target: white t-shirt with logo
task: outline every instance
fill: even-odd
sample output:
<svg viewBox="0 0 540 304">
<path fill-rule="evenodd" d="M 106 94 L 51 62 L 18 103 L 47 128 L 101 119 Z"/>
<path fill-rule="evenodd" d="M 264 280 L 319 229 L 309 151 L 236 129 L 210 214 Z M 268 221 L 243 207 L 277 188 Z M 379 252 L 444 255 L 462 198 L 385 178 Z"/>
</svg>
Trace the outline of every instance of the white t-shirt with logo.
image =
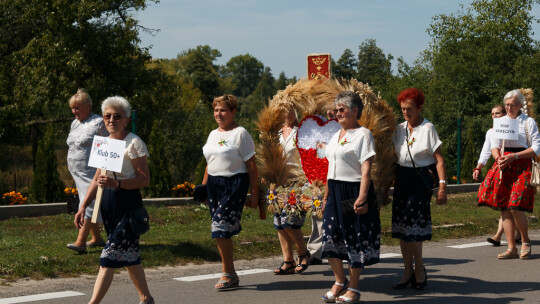
<svg viewBox="0 0 540 304">
<path fill-rule="evenodd" d="M 245 128 L 239 126 L 229 131 L 221 132 L 216 129 L 212 131 L 209 135 L 206 143 L 203 147 L 203 153 L 206 159 L 208 174 L 214 176 L 222 176 L 229 177 L 241 173 L 247 173 L 245 162 L 255 155 L 255 146 L 252 138 Z"/>
</svg>

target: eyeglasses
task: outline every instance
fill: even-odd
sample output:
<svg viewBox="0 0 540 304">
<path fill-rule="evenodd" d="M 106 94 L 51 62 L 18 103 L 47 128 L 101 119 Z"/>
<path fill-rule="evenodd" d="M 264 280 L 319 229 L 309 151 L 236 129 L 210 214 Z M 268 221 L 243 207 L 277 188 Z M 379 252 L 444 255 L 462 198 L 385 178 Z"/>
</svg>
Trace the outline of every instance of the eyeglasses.
<svg viewBox="0 0 540 304">
<path fill-rule="evenodd" d="M 110 121 L 112 117 L 113 118 L 115 119 L 113 120 L 119 120 L 123 117 L 121 115 L 117 113 L 113 114 L 107 113 L 108 114 L 104 114 L 103 117 L 106 120 Z"/>
<path fill-rule="evenodd" d="M 341 108 L 334 109 L 333 112 L 335 114 L 339 113 L 337 112 L 341 113 L 345 112 L 348 108 L 346 107 L 339 107 Z"/>
</svg>

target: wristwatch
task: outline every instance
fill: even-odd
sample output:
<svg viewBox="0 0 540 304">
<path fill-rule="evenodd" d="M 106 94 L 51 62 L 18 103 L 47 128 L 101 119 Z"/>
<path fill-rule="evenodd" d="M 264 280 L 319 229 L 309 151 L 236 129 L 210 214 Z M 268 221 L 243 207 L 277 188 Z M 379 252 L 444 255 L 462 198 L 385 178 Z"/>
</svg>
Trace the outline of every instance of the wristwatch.
<svg viewBox="0 0 540 304">
<path fill-rule="evenodd" d="M 443 183 L 446 184 L 446 180 L 439 180 L 439 183 Z"/>
</svg>

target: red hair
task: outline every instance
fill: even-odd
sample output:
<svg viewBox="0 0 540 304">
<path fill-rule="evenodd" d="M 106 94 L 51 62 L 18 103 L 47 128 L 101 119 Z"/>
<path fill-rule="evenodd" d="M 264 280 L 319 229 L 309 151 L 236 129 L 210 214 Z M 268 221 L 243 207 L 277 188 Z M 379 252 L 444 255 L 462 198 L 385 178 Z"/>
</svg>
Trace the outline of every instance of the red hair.
<svg viewBox="0 0 540 304">
<path fill-rule="evenodd" d="M 402 102 L 406 100 L 411 99 L 415 102 L 417 108 L 419 108 L 423 105 L 424 101 L 424 94 L 421 90 L 414 88 L 409 88 L 402 91 L 398 94 L 397 100 L 400 106 Z"/>
</svg>

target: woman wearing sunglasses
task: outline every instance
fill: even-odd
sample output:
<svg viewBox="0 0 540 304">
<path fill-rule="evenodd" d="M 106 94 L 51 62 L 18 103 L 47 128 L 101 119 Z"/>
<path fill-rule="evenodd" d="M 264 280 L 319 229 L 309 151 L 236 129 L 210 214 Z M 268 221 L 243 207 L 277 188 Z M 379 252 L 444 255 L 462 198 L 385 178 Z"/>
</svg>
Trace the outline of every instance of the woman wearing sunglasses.
<svg viewBox="0 0 540 304">
<path fill-rule="evenodd" d="M 91 183 L 87 195 L 75 217 L 75 224 L 79 229 L 83 224 L 83 218 L 87 207 L 96 196 L 98 186 L 104 188 L 101 203 L 101 213 L 108 238 L 100 257 L 100 269 L 96 280 L 92 297 L 89 303 L 100 303 L 107 292 L 113 279 L 115 269 L 126 267 L 138 293 L 142 304 L 151 304 L 155 302 L 150 294 L 141 262 L 139 247 L 139 235 L 132 233 L 127 227 L 128 211 L 142 206 L 142 198 L 139 189 L 149 185 L 150 178 L 147 158 L 149 154 L 145 143 L 136 135 L 130 132 L 126 128 L 129 123 L 131 110 L 130 105 L 124 97 L 114 96 L 104 100 L 101 107 L 106 128 L 110 134 L 109 138 L 126 141 L 126 145 L 121 173 L 109 172 L 105 175 L 101 175 L 101 170 L 97 170 Z"/>
</svg>

